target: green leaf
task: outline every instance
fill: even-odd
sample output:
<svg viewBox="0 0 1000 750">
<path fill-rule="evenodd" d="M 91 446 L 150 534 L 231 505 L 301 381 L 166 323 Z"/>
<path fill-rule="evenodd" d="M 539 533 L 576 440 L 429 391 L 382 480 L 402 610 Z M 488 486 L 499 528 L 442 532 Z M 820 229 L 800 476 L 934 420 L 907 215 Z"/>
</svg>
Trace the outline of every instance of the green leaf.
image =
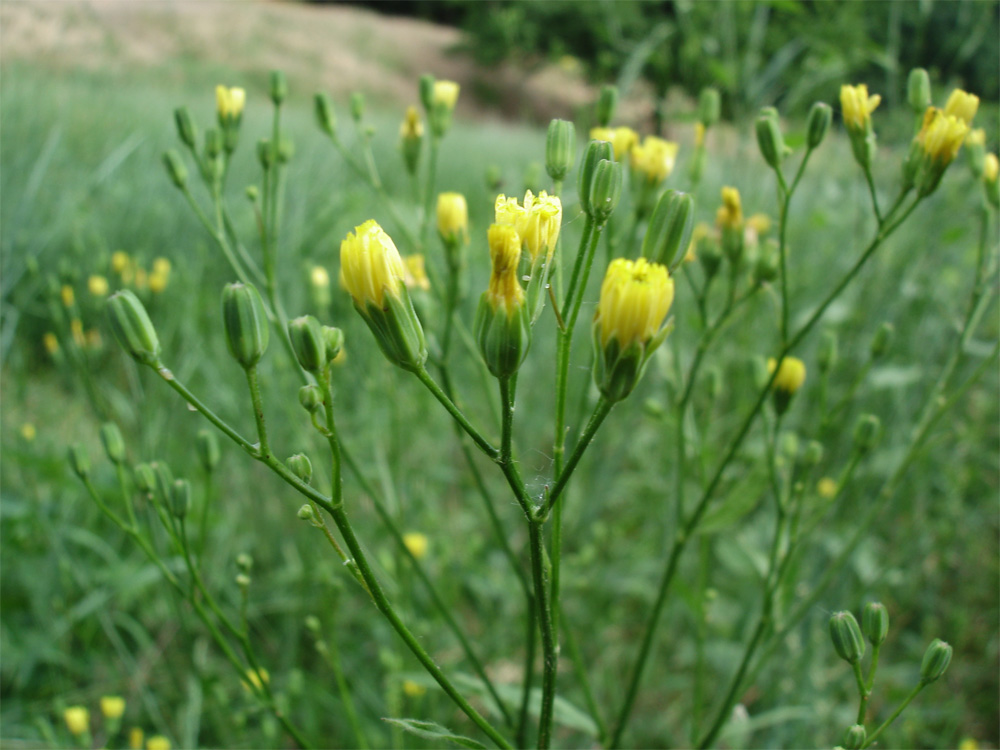
<svg viewBox="0 0 1000 750">
<path fill-rule="evenodd" d="M 467 737 L 455 734 L 446 728 L 434 722 L 412 719 L 382 718 L 385 722 L 395 725 L 412 734 L 433 741 L 447 741 L 462 747 L 478 750 L 485 750 L 485 745 Z"/>
</svg>

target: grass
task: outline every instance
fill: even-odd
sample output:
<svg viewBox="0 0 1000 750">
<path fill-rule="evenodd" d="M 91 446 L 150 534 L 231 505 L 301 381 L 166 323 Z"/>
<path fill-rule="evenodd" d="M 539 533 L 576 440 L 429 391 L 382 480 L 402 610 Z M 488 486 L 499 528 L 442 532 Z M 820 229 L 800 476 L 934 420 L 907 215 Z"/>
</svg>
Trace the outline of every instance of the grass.
<svg viewBox="0 0 1000 750">
<path fill-rule="evenodd" d="M 214 71 L 185 82 L 86 72 L 52 79 L 43 69 L 5 65 L 0 219 L 3 255 L 2 612 L 3 741 L 41 747 L 65 743 L 60 709 L 114 692 L 128 698 L 126 724 L 169 735 L 180 746 L 288 746 L 278 722 L 260 710 L 196 621 L 135 546 L 104 520 L 67 468 L 65 446 L 81 440 L 90 447 L 98 489 L 114 498 L 117 482 L 96 438 L 103 418 L 121 424 L 132 461 L 163 459 L 194 483 L 196 505 L 206 489 L 193 446 L 201 421 L 155 378 L 128 363 L 110 340 L 91 360 L 96 401 L 65 368 L 55 368 L 39 342 L 52 325 L 46 280 L 51 274 L 82 291 L 89 273 L 105 273 L 112 251 L 172 259 L 172 282 L 151 307 L 168 366 L 245 434 L 253 430 L 239 371 L 225 351 L 218 296 L 231 273 L 166 177 L 159 154 L 175 144 L 171 109 L 187 103 L 200 124 L 212 119 Z M 938 427 L 869 537 L 742 697 L 750 719 L 734 722 L 722 741 L 732 747 L 835 745 L 856 711 L 853 679 L 828 642 L 826 619 L 875 598 L 887 604 L 893 622 L 871 716 L 885 717 L 912 685 L 925 644 L 938 635 L 956 647 L 952 667 L 885 736 L 891 746 L 955 746 L 966 736 L 997 744 L 998 557 L 996 372 L 993 367 Z M 253 638 L 281 699 L 306 735 L 329 747 L 354 744 L 331 672 L 317 657 L 303 619 L 315 614 L 338 651 L 365 729 L 374 745 L 433 746 L 378 721 L 387 716 L 432 719 L 465 734 L 472 728 L 423 674 L 317 534 L 294 516 L 300 500 L 230 445 L 223 445 L 205 569 L 208 585 L 233 612 L 238 605 L 235 557 L 243 551 L 254 555 L 249 614 Z M 891 241 L 821 324 L 839 335 L 841 356 L 830 389 L 835 402 L 866 362 L 869 341 L 883 320 L 895 325 L 894 341 L 832 427 L 820 433 L 815 335 L 800 350 L 811 373 L 783 425 L 804 442 L 819 437 L 827 450 L 814 478 L 837 475 L 849 457 L 853 422 L 862 412 L 878 414 L 886 431 L 796 565 L 804 588 L 785 591 L 778 607 L 788 611 L 823 573 L 898 460 L 964 312 L 978 232 L 972 180 L 960 159 L 928 204 Z M 337 288 L 327 322 L 344 327 L 348 356 L 336 375 L 340 429 L 401 526 L 430 536 L 427 568 L 498 683 L 517 686 L 523 658 L 523 603 L 462 462 L 447 415 L 406 374 L 389 366 Z M 678 278 L 675 334 L 656 355 L 640 388 L 612 415 L 587 455 L 567 501 L 562 595 L 600 706 L 615 712 L 669 542 L 674 455 L 671 401 L 701 333 L 688 287 Z M 759 578 L 772 532 L 760 425 L 728 471 L 699 545 L 708 563 L 707 666 L 710 685 L 727 685 L 759 609 Z M 295 145 L 282 241 L 281 279 L 290 314 L 316 311 L 304 291 L 309 266 L 322 263 L 335 276 L 340 238 L 371 214 L 398 237 L 364 185 L 359 186 L 313 125 L 308 96 L 293 82 L 286 127 Z M 831 282 L 849 267 L 873 229 L 863 182 L 843 137 L 831 137 L 818 153 L 795 199 L 789 237 L 793 326 L 802 323 Z M 508 194 L 519 194 L 525 168 L 544 157 L 544 131 L 507 123 L 458 123 L 445 142 L 437 186 L 467 195 L 473 236 L 462 318 L 470 319 L 488 273 L 483 239 L 495 196 L 484 184 L 487 164 L 500 164 Z M 661 626 L 627 743 L 639 747 L 686 744 L 695 644 L 698 554 L 687 554 Z M 777 294 L 773 289 L 755 298 L 715 344 L 709 364 L 721 374 L 722 391 L 713 404 L 700 386 L 693 405 L 705 472 L 714 468 L 755 391 L 755 368 L 776 348 Z M 451 674 L 472 671 L 353 479 L 345 487 L 354 522 L 391 595 L 425 646 Z M 553 329 L 547 312 L 520 379 L 515 441 L 528 487 L 538 491 L 550 479 Z M 711 220 L 723 183 L 740 187 L 746 213 L 776 213 L 773 182 L 743 127 L 711 163 L 697 198 L 698 219 Z M 268 420 L 281 456 L 307 451 L 326 482 L 319 445 L 296 402 L 297 381 L 281 356 L 271 351 L 262 371 Z M 245 237 L 252 237 L 252 218 L 241 190 L 258 176 L 252 146 L 270 129 L 263 81 L 252 88 L 228 198 Z M 372 111 L 375 150 L 392 195 L 408 194 L 395 143 L 400 112 Z M 461 401 L 491 436 L 498 432 L 470 357 L 454 357 Z M 569 414 L 595 397 L 586 374 L 587 330 L 575 342 Z M 527 543 L 519 512 L 495 477 L 487 474 L 498 513 L 518 551 Z M 959 371 L 970 374 L 999 334 L 993 307 Z M 567 747 L 590 743 L 576 713 L 557 713 L 557 742 Z M 895 184 L 898 149 L 885 145 L 875 174 L 887 199 Z M 564 658 L 559 694 L 581 711 L 585 702 Z M 582 225 L 568 198 L 564 246 L 574 248 Z M 407 678 L 430 688 L 420 697 L 402 692 Z M 697 466 L 688 471 L 690 498 L 703 482 Z M 346 103 L 337 102 L 341 129 L 351 130 Z M 39 430 L 30 444 L 19 435 L 25 421 Z M 86 325 L 102 326 L 96 303 Z M 683 163 L 670 184 L 685 185 Z"/>
</svg>

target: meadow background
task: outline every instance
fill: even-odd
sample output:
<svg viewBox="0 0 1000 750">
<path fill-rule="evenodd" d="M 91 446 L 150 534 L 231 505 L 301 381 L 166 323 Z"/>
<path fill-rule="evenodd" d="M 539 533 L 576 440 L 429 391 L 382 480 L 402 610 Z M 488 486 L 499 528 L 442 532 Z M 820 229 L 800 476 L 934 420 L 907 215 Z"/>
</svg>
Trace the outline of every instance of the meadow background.
<svg viewBox="0 0 1000 750">
<path fill-rule="evenodd" d="M 348 134 L 347 95 L 365 92 L 377 157 L 391 195 L 410 190 L 397 150 L 398 125 L 424 71 L 463 84 L 455 124 L 443 147 L 437 187 L 467 195 L 472 236 L 467 318 L 489 273 L 484 240 L 499 180 L 508 195 L 544 185 L 544 129 L 550 117 L 574 118 L 580 135 L 589 129 L 598 84 L 618 81 L 624 90 L 619 120 L 645 134 L 658 125 L 682 147 L 672 185 L 684 189 L 698 89 L 715 84 L 722 92 L 726 122 L 712 133 L 707 171 L 695 195 L 698 220 L 712 221 L 722 184 L 740 187 L 746 213 L 775 213 L 773 177 L 759 156 L 748 117 L 764 104 L 780 106 L 793 146 L 802 142 L 805 112 L 814 99 L 836 104 L 840 83 L 865 81 L 885 98 L 876 118 L 880 149 L 876 180 L 888 196 L 910 138 L 913 117 L 905 108 L 905 75 L 913 64 L 930 69 L 937 104 L 957 85 L 983 98 L 977 120 L 994 152 L 998 141 L 998 5 L 994 3 L 829 3 L 811 11 L 796 3 L 635 4 L 419 3 L 368 8 L 275 3 L 5 3 L 0 8 L 0 201 L 2 406 L 0 520 L 0 741 L 7 747 L 63 747 L 62 708 L 117 693 L 127 698 L 126 724 L 171 737 L 178 747 L 285 747 L 288 741 L 273 718 L 261 713 L 200 628 L 137 548 L 103 519 L 67 466 L 67 445 L 88 444 L 98 487 L 111 495 L 117 482 L 97 439 L 102 421 L 120 424 L 133 462 L 162 458 L 195 483 L 195 502 L 207 488 L 192 445 L 202 421 L 148 372 L 139 372 L 116 348 L 86 278 L 109 272 L 112 252 L 124 250 L 147 267 L 159 256 L 173 264 L 169 284 L 150 304 L 168 365 L 220 412 L 248 432 L 252 425 L 236 365 L 227 357 L 218 297 L 231 272 L 162 170 L 161 152 L 177 145 L 172 111 L 186 104 L 203 127 L 214 119 L 216 83 L 245 86 L 249 101 L 230 179 L 230 204 L 247 238 L 254 224 L 242 190 L 259 176 L 252 145 L 270 131 L 267 72 L 280 67 L 290 80 L 284 125 L 294 142 L 282 239 L 281 279 L 290 314 L 313 313 L 345 330 L 348 356 L 338 375 L 342 433 L 403 527 L 429 536 L 428 567 L 498 680 L 516 683 L 522 660 L 522 601 L 462 466 L 449 419 L 414 381 L 387 365 L 334 280 L 332 306 L 322 311 L 307 293 L 310 268 L 323 264 L 336 280 L 340 239 L 379 210 L 370 190 L 356 182 L 313 123 L 312 94 L 330 91 Z M 828 643 L 829 614 L 878 598 L 893 617 L 874 711 L 884 714 L 906 693 L 927 642 L 941 636 L 956 649 L 951 668 L 898 722 L 886 742 L 908 747 L 998 746 L 1000 549 L 998 378 L 994 367 L 950 412 L 849 564 L 741 700 L 749 716 L 722 738 L 726 746 L 811 747 L 836 745 L 855 708 L 851 675 Z M 267 472 L 223 443 L 206 572 L 224 602 L 236 602 L 236 555 L 254 556 L 249 614 L 260 653 L 300 727 L 326 747 L 350 746 L 352 740 L 329 670 L 316 655 L 303 619 L 314 614 L 337 644 L 361 715 L 375 746 L 431 746 L 382 724 L 382 716 L 416 716 L 464 725 L 309 528 L 295 517 L 299 499 Z M 823 319 L 842 341 L 833 397 L 845 394 L 883 320 L 896 326 L 892 349 L 867 375 L 837 426 L 818 434 L 815 379 L 799 394 L 785 426 L 827 447 L 824 469 L 834 475 L 848 458 L 852 420 L 865 411 L 879 415 L 886 432 L 799 563 L 804 582 L 817 579 L 900 456 L 963 313 L 979 235 L 977 189 L 961 154 L 934 195 Z M 564 599 L 601 705 L 617 706 L 622 666 L 634 650 L 664 556 L 672 474 L 671 377 L 695 348 L 695 306 L 678 283 L 676 331 L 636 393 L 612 417 L 582 464 L 566 528 Z M 865 186 L 842 130 L 836 126 L 803 180 L 790 226 L 793 320 L 803 320 L 831 278 L 847 269 L 873 229 Z M 711 561 L 710 668 L 726 679 L 745 642 L 770 522 L 757 503 L 766 486 L 760 440 L 746 443 L 727 491 L 749 501 L 724 504 L 706 526 L 703 548 Z M 668 608 L 628 741 L 635 747 L 681 745 L 691 662 L 695 559 L 689 559 Z M 702 437 L 705 465 L 713 466 L 754 390 L 754 362 L 770 350 L 774 326 L 774 295 L 761 295 L 720 338 L 712 355 L 723 389 Z M 434 658 L 460 673 L 460 654 L 355 485 L 356 522 L 394 595 Z M 521 376 L 518 434 L 524 475 L 538 485 L 551 471 L 551 341 L 539 336 Z M 318 450 L 302 419 L 289 366 L 272 351 L 262 373 L 271 431 L 282 455 Z M 62 319 L 58 289 L 73 286 L 85 325 L 104 340 L 78 362 L 47 353 L 43 339 Z M 969 374 L 999 335 L 994 305 L 960 368 Z M 586 721 L 564 714 L 556 736 L 565 747 L 587 744 Z M 489 397 L 468 388 L 464 400 L 483 423 L 490 418 Z M 502 501 L 501 515 L 518 547 L 524 540 L 514 504 Z M 581 224 L 567 211 L 566 245 L 574 248 Z M 799 354 L 815 373 L 817 336 Z M 568 676 L 561 695 L 583 705 Z M 405 679 L 429 689 L 404 693 Z M 995 212 L 988 246 L 997 249 Z M 473 383 L 474 365 L 456 366 Z"/>
</svg>

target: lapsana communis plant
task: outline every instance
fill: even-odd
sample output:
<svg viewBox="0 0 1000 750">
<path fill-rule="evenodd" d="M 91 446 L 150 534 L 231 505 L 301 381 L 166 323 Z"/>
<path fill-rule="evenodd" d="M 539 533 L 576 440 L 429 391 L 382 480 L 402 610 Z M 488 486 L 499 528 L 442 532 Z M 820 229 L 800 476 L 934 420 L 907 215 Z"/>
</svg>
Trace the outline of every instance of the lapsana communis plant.
<svg viewBox="0 0 1000 750">
<path fill-rule="evenodd" d="M 851 149 L 871 192 L 875 231 L 842 275 L 830 279 L 814 306 L 799 309 L 788 237 L 793 198 L 813 152 L 829 140 L 835 110 L 823 102 L 812 106 L 801 138 L 786 137 L 778 110 L 762 109 L 754 124 L 762 174 L 776 184 L 778 201 L 770 218 L 715 159 L 708 131 L 719 121 L 719 93 L 707 89 L 699 100 L 692 154 L 677 143 L 616 124 L 614 88 L 601 92 L 596 127 L 578 159 L 574 124 L 555 119 L 547 134 L 544 159 L 551 186 L 474 203 L 456 191 L 437 192 L 437 163 L 453 122 L 460 86 L 426 76 L 419 82 L 419 102 L 402 115 L 395 165 L 410 176 L 410 203 L 390 196 L 378 168 L 361 92 L 349 100 L 356 143 L 350 146 L 328 95 L 315 97 L 317 123 L 349 170 L 377 199 L 339 240 L 339 262 L 307 271 L 318 314 L 292 308 L 281 293 L 283 180 L 294 150 L 280 128 L 287 83 L 279 74 L 270 78 L 274 131 L 254 147 L 261 180 L 247 191 L 259 237 L 243 242 L 223 195 L 248 99 L 241 89 L 219 87 L 216 125 L 201 136 L 187 110 L 177 110 L 176 125 L 186 155 L 173 151 L 164 159 L 168 174 L 238 278 L 223 291 L 221 315 L 229 353 L 246 376 L 248 413 L 240 426 L 225 420 L 169 367 L 175 355 L 137 294 L 124 289 L 107 298 L 108 325 L 128 355 L 155 373 L 219 431 L 288 485 L 288 507 L 340 562 L 349 579 L 474 730 L 499 747 L 565 744 L 558 702 L 577 688 L 584 697 L 590 743 L 612 748 L 628 743 L 657 640 L 670 640 L 660 621 L 686 562 L 697 574 L 689 589 L 696 618 L 689 715 L 682 730 L 694 747 L 715 745 L 749 683 L 762 673 L 868 532 L 958 387 L 951 380 L 962 347 L 954 349 L 897 465 L 817 582 L 800 580 L 802 551 L 879 442 L 881 422 L 864 414 L 851 432 L 825 392 L 837 369 L 836 340 L 827 335 L 817 355 L 806 344 L 825 316 L 895 231 L 934 192 L 968 135 L 979 100 L 957 91 L 940 110 L 932 106 L 918 75 L 910 79 L 909 103 L 924 109 L 905 160 L 892 168 L 899 191 L 889 210 L 880 210 L 874 175 L 886 158 L 878 149 L 875 118 L 881 98 L 863 84 L 843 86 L 838 107 Z M 352 350 L 375 346 L 397 370 L 386 377 L 413 378 L 453 420 L 461 463 L 483 501 L 484 522 L 516 579 L 525 623 L 523 644 L 516 653 L 486 654 L 483 640 L 470 638 L 463 615 L 444 598 L 436 572 L 440 529 L 403 530 L 353 454 L 359 440 L 338 421 L 351 388 L 335 367 L 347 340 Z M 614 647 L 615 705 L 602 706 L 575 635 L 592 630 L 563 605 L 562 582 L 573 559 L 563 553 L 565 519 L 578 519 L 588 488 L 575 481 L 607 424 L 624 425 L 638 390 L 670 398 L 657 464 L 667 478 L 647 520 L 664 528 L 657 577 L 640 581 L 642 627 Z M 70 463 L 104 513 L 139 544 L 174 589 L 187 599 L 248 690 L 300 746 L 311 740 L 277 697 L 246 620 L 253 585 L 248 566 L 240 566 L 232 612 L 205 583 L 191 519 L 205 517 L 190 483 L 158 462 L 136 466 L 134 485 L 151 503 L 185 569 L 168 566 L 123 492 L 124 514 L 103 499 L 92 482 L 89 456 L 74 449 Z M 709 664 L 706 654 L 710 544 L 703 532 L 707 520 L 732 500 L 734 475 L 752 474 L 768 526 L 759 560 L 759 602 L 739 635 L 740 658 L 732 665 Z M 414 631 L 393 574 L 355 528 L 362 493 L 461 652 L 463 678 L 452 663 L 441 664 Z M 724 432 L 703 430 L 702 387 L 713 405 L 727 386 L 713 349 L 740 311 L 752 311 L 761 329 L 757 389 L 727 415 Z M 265 400 L 263 363 L 284 355 L 300 380 L 296 413 L 310 449 L 284 445 L 272 425 L 281 413 Z M 369 743 L 333 643 L 314 618 L 306 626 L 334 676 L 358 745 Z M 850 613 L 838 613 L 829 625 L 836 653 L 858 670 L 866 649 L 862 629 Z M 871 675 L 857 678 L 864 711 L 846 733 L 850 746 L 866 747 L 890 725 L 867 728 Z M 528 436 L 517 385 L 531 362 L 533 409 L 552 410 L 543 433 Z M 388 717 L 395 726 L 436 740 L 481 745 L 424 718 Z M 369 331 L 328 317 L 334 275 Z M 983 248 L 963 337 L 970 335 L 990 297 L 982 282 L 989 260 Z M 952 653 L 941 643 L 923 660 L 921 688 L 941 677 Z M 976 162 L 986 210 L 997 183 L 996 158 L 983 150 Z M 864 634 L 877 650 L 889 630 L 884 609 L 865 609 Z M 699 203 L 694 192 L 709 163 L 723 171 L 725 188 Z M 539 476 L 525 480 L 524 457 L 542 443 L 552 459 Z M 823 450 L 831 421 L 844 428 L 847 456 Z M 125 477 L 126 450 L 109 428 L 105 445 L 109 458 Z M 882 326 L 870 349 L 872 362 L 886 356 L 893 328 Z M 524 664 L 514 675 L 487 668 L 498 657 Z M 198 176 L 208 190 L 207 209 L 190 191 Z M 420 424 L 413 434 L 445 444 L 448 438 Z M 471 277 L 484 281 L 467 302 L 462 295 Z M 411 680 L 405 696 L 422 698 L 425 685 Z M 684 307 L 676 325 L 690 333 L 678 344 L 672 312 Z M 590 345 L 574 336 L 582 314 Z M 469 217 L 487 214 L 495 219 L 477 227 Z M 688 563 L 693 539 L 702 552 Z M 458 361 L 474 363 L 455 378 Z M 595 250 L 605 241 L 607 262 Z"/>
</svg>

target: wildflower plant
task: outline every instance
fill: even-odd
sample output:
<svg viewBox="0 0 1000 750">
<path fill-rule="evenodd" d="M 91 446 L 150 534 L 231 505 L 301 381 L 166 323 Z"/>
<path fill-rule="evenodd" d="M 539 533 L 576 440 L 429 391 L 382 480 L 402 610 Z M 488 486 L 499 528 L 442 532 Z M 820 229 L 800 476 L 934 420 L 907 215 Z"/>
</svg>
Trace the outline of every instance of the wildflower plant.
<svg viewBox="0 0 1000 750">
<path fill-rule="evenodd" d="M 895 231 L 933 194 L 968 135 L 979 100 L 959 90 L 941 110 L 924 101 L 919 77 L 910 79 L 910 101 L 926 108 L 897 176 L 899 191 L 887 211 L 880 207 L 875 181 L 878 96 L 863 84 L 843 86 L 838 111 L 870 194 L 876 231 L 811 310 L 794 310 L 789 290 L 796 282 L 788 239 L 793 198 L 814 152 L 827 140 L 834 109 L 822 102 L 811 109 L 799 149 L 787 147 L 779 112 L 767 108 L 754 123 L 764 169 L 771 170 L 777 193 L 774 225 L 733 185 L 699 208 L 693 195 L 711 152 L 707 134 L 719 119 L 719 94 L 708 89 L 700 98 L 687 192 L 670 186 L 682 146 L 623 126 L 614 127 L 615 89 L 601 91 L 597 127 L 576 159 L 575 127 L 565 120 L 551 122 L 544 156 L 551 189 L 495 198 L 490 227 L 472 227 L 464 195 L 437 191 L 436 172 L 460 94 L 458 84 L 424 76 L 416 92 L 423 110 L 408 108 L 399 133 L 402 168 L 411 178 L 411 206 L 390 196 L 378 170 L 361 94 L 350 99 L 356 142 L 349 147 L 329 96 L 315 96 L 316 121 L 344 166 L 373 193 L 386 226 L 363 214 L 339 243 L 339 267 L 308 272 L 313 294 L 326 294 L 334 273 L 372 336 L 347 341 L 350 348 L 377 347 L 401 377 L 414 378 L 451 417 L 464 468 L 474 480 L 497 546 L 516 577 L 526 623 L 523 670 L 515 681 L 494 674 L 431 574 L 438 541 L 427 531 L 403 530 L 354 455 L 353 436 L 337 422 L 350 389 L 335 367 L 346 346 L 342 329 L 291 307 L 279 284 L 283 175 L 294 150 L 280 127 L 288 86 L 282 73 L 269 78 L 274 130 L 253 149 L 261 176 L 248 192 L 259 234 L 253 243 L 240 237 L 223 195 L 232 159 L 239 159 L 244 108 L 257 105 L 240 88 L 217 88 L 217 125 L 200 134 L 186 108 L 174 116 L 182 149 L 164 158 L 168 175 L 238 279 L 223 290 L 220 315 L 230 355 L 244 372 L 254 433 L 246 434 L 195 393 L 170 366 L 177 352 L 157 335 L 155 314 L 127 287 L 109 296 L 105 306 L 109 327 L 124 351 L 204 417 L 212 431 L 198 433 L 199 460 L 208 475 L 219 461 L 218 433 L 280 478 L 299 499 L 287 505 L 343 563 L 346 579 L 355 584 L 428 674 L 427 680 L 398 679 L 397 700 L 422 701 L 434 683 L 472 725 L 459 734 L 426 718 L 387 717 L 394 727 L 437 742 L 484 746 L 463 733 L 475 730 L 499 748 L 554 745 L 560 691 L 571 679 L 559 662 L 567 652 L 596 744 L 609 748 L 626 744 L 666 604 L 677 592 L 680 564 L 722 504 L 723 489 L 753 434 L 762 440 L 763 506 L 774 523 L 761 564 L 759 601 L 735 667 L 718 676 L 719 690 L 706 692 L 706 556 L 692 587 L 697 632 L 687 739 L 697 748 L 716 745 L 744 691 L 772 659 L 864 539 L 938 420 L 997 356 L 997 348 L 962 385 L 952 375 L 990 299 L 986 242 L 981 244 L 968 314 L 904 454 L 818 582 L 792 602 L 803 550 L 878 443 L 882 424 L 871 414 L 859 418 L 845 465 L 828 464 L 821 441 L 832 423 L 843 425 L 841 405 L 827 400 L 828 379 L 837 369 L 837 342 L 827 334 L 816 356 L 804 344 Z M 572 480 L 607 421 L 625 417 L 640 386 L 672 397 L 659 461 L 670 467 L 667 540 L 640 633 L 628 650 L 612 714 L 597 702 L 574 632 L 581 631 L 562 604 L 564 518 L 579 511 Z M 314 744 L 274 688 L 247 621 L 252 559 L 238 560 L 236 611 L 206 585 L 199 546 L 204 544 L 207 506 L 161 462 L 138 464 L 130 472 L 121 434 L 111 425 L 101 435 L 123 489 L 117 507 L 101 495 L 85 451 L 72 449 L 69 462 L 102 512 L 138 545 L 198 616 L 244 686 L 302 748 Z M 760 383 L 748 409 L 728 418 L 729 431 L 697 484 L 688 475 L 703 458 L 694 441 L 696 389 L 705 387 L 712 404 L 725 386 L 722 374 L 706 364 L 714 343 L 741 310 L 763 295 L 775 302 L 773 341 L 754 353 Z M 882 724 L 868 732 L 869 704 L 880 647 L 889 633 L 886 607 L 872 603 L 859 625 L 851 613 L 837 613 L 828 623 L 835 651 L 856 673 L 861 706 L 843 741 L 846 747 L 869 747 L 919 692 L 943 675 L 952 655 L 947 644 L 935 641 L 921 665 L 919 686 Z M 426 650 L 354 519 L 363 492 L 458 645 L 479 686 L 475 694 Z M 300 423 L 325 447 L 323 458 L 279 446 L 260 384 L 262 361 L 282 355 L 299 378 Z M 552 430 L 523 443 L 516 438 L 518 381 L 539 340 L 554 341 L 554 358 L 531 373 L 547 372 Z M 370 746 L 331 630 L 311 616 L 302 627 L 332 674 L 358 747 Z M 469 404 L 470 384 L 452 376 L 456 358 L 474 358 L 499 409 L 495 424 L 484 425 Z M 519 457 L 541 439 L 551 451 L 551 469 L 542 482 L 526 481 Z M 997 160 L 984 152 L 979 169 L 984 227 L 996 206 Z M 802 442 L 783 426 L 816 390 L 821 418 Z M 183 569 L 167 564 L 168 553 L 134 512 L 134 495 L 149 503 Z M 473 318 L 462 303 L 470 265 L 489 271 Z M 701 330 L 693 353 L 665 345 L 677 324 Z M 528 540 L 522 557 L 500 514 L 513 507 Z M 66 724 L 75 737 L 87 731 L 87 709 L 67 709 Z M 871 360 L 883 357 L 891 343 L 891 326 L 871 342 Z M 669 316 L 677 298 L 697 313 L 678 324 Z M 207 209 L 193 194 L 190 174 L 202 179 Z M 486 469 L 495 470 L 508 504 L 497 499 Z M 867 639 L 874 649 L 869 673 L 860 673 Z M 108 701 L 103 715 L 118 722 L 122 706 Z M 584 314 L 590 346 L 574 335 Z M 576 248 L 567 239 L 570 220 L 580 226 Z M 90 280 L 91 293 L 104 295 L 108 284 Z M 694 225 L 697 211 L 716 222 Z M 665 378 L 660 358 L 677 372 Z"/>
</svg>

